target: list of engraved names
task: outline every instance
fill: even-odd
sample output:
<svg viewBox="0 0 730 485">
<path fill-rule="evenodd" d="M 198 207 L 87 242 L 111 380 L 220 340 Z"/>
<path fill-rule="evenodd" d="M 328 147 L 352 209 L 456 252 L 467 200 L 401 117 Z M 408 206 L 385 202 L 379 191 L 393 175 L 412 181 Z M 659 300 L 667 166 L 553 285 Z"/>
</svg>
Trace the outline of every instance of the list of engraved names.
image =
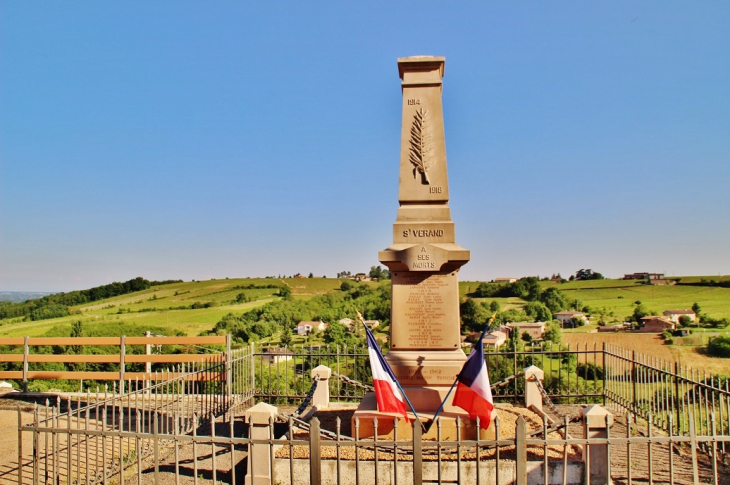
<svg viewBox="0 0 730 485">
<path fill-rule="evenodd" d="M 406 272 L 397 274 L 394 288 L 396 292 L 401 293 L 395 297 L 401 307 L 399 323 L 401 338 L 398 347 L 427 349 L 432 348 L 447 348 L 452 346 L 451 342 L 447 342 L 451 336 L 444 335 L 445 324 L 448 317 L 447 306 L 451 296 L 454 276 L 450 274 L 424 274 Z M 406 335 L 401 333 L 404 328 Z"/>
</svg>

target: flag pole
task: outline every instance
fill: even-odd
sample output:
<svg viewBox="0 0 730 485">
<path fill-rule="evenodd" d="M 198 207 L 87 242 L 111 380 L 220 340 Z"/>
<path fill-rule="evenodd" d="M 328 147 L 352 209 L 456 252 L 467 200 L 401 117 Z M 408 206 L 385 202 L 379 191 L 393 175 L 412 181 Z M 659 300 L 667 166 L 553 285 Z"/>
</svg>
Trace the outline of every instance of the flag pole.
<svg viewBox="0 0 730 485">
<path fill-rule="evenodd" d="M 406 402 L 409 406 L 415 417 L 416 421 L 418 421 L 423 429 L 426 430 L 425 426 L 418 416 L 418 415 L 415 409 L 406 394 L 400 383 L 397 379 L 393 379 L 402 394 Z M 370 332 L 360 312 L 356 310 L 356 313 L 360 321 L 365 328 L 366 332 Z"/>
<path fill-rule="evenodd" d="M 425 430 L 427 433 L 435 422 L 438 416 L 443 409 L 445 404 L 449 397 L 459 380 L 461 374 L 461 370 L 457 375 L 455 380 L 441 404 L 431 420 L 425 428 Z M 483 338 L 485 337 L 486 333 L 489 329 L 496 318 L 497 312 L 495 312 L 490 319 L 485 327 L 476 344 L 474 345 L 482 345 Z M 462 369 L 463 372 L 463 366 Z"/>
</svg>

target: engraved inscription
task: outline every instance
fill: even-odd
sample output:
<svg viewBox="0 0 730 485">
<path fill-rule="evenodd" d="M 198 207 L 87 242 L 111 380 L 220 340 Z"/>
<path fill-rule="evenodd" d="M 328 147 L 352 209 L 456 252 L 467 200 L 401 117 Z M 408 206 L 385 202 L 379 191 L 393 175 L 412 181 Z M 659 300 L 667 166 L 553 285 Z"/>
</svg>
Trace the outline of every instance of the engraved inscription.
<svg viewBox="0 0 730 485">
<path fill-rule="evenodd" d="M 411 348 L 433 348 L 448 346 L 444 333 L 447 316 L 447 303 L 446 298 L 449 292 L 450 275 L 431 275 L 427 277 L 405 273 L 398 276 L 397 288 L 404 290 L 399 297 L 403 319 L 399 324 L 404 325 L 406 329 L 407 339 L 404 343 Z M 420 267 L 434 267 L 436 263 L 429 261 L 430 255 L 422 252 L 414 265 L 425 265 Z"/>
<path fill-rule="evenodd" d="M 421 103 L 420 99 L 416 98 L 412 98 L 407 100 L 407 104 L 412 106 L 415 105 L 420 105 Z"/>
<path fill-rule="evenodd" d="M 442 187 L 440 186 L 432 186 L 434 187 L 430 187 L 430 193 L 442 193 L 443 191 Z"/>
<path fill-rule="evenodd" d="M 411 236 L 423 238 L 430 237 L 444 237 L 444 230 L 440 229 L 407 229 L 403 231 L 403 236 L 407 237 Z"/>
<path fill-rule="evenodd" d="M 422 367 L 399 366 L 393 369 L 394 373 L 399 381 L 403 382 L 407 382 L 411 384 L 423 384 L 452 383 L 461 368 L 455 367 L 444 368 Z"/>
<path fill-rule="evenodd" d="M 422 185 L 429 185 L 428 170 L 432 163 L 432 151 L 428 122 L 428 111 L 421 108 L 415 112 L 411 130 L 409 157 L 410 162 L 414 166 L 413 173 L 415 179 L 420 172 L 421 178 Z"/>
</svg>

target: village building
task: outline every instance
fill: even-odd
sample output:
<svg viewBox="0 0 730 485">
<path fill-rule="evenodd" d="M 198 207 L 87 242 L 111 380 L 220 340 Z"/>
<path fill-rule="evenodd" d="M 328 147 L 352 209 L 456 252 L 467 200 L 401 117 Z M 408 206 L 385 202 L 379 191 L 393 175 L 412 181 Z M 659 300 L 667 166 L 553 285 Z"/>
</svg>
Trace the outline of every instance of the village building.
<svg viewBox="0 0 730 485">
<path fill-rule="evenodd" d="M 544 332 L 545 326 L 545 322 L 511 322 L 506 325 L 516 332 L 515 338 L 520 338 L 526 331 L 533 339 L 537 340 L 541 339 Z"/>
<path fill-rule="evenodd" d="M 350 318 L 347 318 L 347 317 L 339 320 L 338 322 L 346 327 L 351 330 L 353 326 L 354 321 Z"/>
<path fill-rule="evenodd" d="M 483 342 L 486 345 L 491 345 L 496 350 L 506 342 L 507 338 L 507 334 L 498 330 L 492 330 L 485 335 Z"/>
<path fill-rule="evenodd" d="M 377 320 L 365 320 L 364 322 L 367 326 L 368 328 L 372 329 L 378 327 L 380 324 L 381 323 Z"/>
<path fill-rule="evenodd" d="M 662 315 L 667 317 L 675 323 L 679 323 L 679 319 L 683 316 L 687 316 L 692 322 L 696 322 L 696 314 L 693 310 L 681 309 L 676 309 L 674 310 L 668 310 L 664 311 Z"/>
<path fill-rule="evenodd" d="M 322 331 L 326 329 L 328 325 L 321 321 L 301 321 L 297 326 L 297 335 L 306 335 L 310 333 L 314 330 Z"/>
<path fill-rule="evenodd" d="M 264 350 L 262 357 L 262 359 L 270 364 L 276 364 L 288 361 L 292 359 L 294 355 L 292 351 L 286 348 L 280 348 L 269 348 Z"/>
<path fill-rule="evenodd" d="M 554 316 L 556 320 L 560 321 L 562 327 L 565 327 L 567 323 L 572 329 L 572 318 L 576 317 L 580 318 L 586 322 L 584 323 L 588 323 L 588 319 L 584 313 L 579 311 L 560 311 L 562 312 L 557 312 Z"/>
<path fill-rule="evenodd" d="M 597 330 L 598 330 L 599 333 L 610 332 L 616 332 L 625 331 L 626 327 L 622 324 L 616 324 L 618 325 L 604 326 L 599 326 Z"/>
<path fill-rule="evenodd" d="M 638 272 L 640 273 L 625 274 L 623 277 L 624 280 L 661 280 L 665 279 L 665 275 L 662 273 L 658 273 Z"/>
<path fill-rule="evenodd" d="M 675 328 L 675 324 L 672 320 L 667 317 L 663 316 L 648 316 L 641 319 L 642 326 L 638 330 L 639 332 L 654 333 L 660 333 L 666 330 L 672 330 Z"/>
<path fill-rule="evenodd" d="M 495 278 L 493 281 L 496 283 L 513 283 L 517 281 L 517 278 L 501 277 L 499 278 Z"/>
</svg>

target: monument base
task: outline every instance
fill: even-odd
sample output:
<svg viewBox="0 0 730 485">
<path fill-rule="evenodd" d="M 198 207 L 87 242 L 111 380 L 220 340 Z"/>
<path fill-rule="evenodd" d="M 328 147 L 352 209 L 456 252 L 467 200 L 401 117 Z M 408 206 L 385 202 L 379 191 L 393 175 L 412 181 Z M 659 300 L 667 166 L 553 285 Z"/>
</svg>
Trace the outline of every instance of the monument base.
<svg viewBox="0 0 730 485">
<path fill-rule="evenodd" d="M 374 422 L 377 418 L 377 436 L 382 439 L 394 439 L 394 418 L 399 417 L 397 431 L 399 440 L 412 440 L 412 428 L 414 417 L 413 412 L 408 412 L 409 423 L 394 413 L 382 413 L 377 410 L 377 404 L 374 392 L 369 392 L 363 398 L 358 408 L 353 415 L 351 422 L 353 437 L 355 433 L 357 420 L 357 434 L 360 439 L 373 437 L 375 433 Z M 441 423 L 441 432 L 440 436 L 442 440 L 476 439 L 477 431 L 475 423 L 464 410 L 450 404 L 453 398 L 453 391 L 449 401 L 439 415 Z M 448 391 L 442 388 L 406 388 L 406 394 L 411 401 L 419 394 L 425 393 L 437 400 L 433 410 L 418 411 L 419 417 L 424 424 L 431 422 L 436 411 Z M 439 427 L 435 423 L 428 432 L 423 434 L 423 440 L 436 440 L 439 436 Z M 495 426 L 491 423 L 489 428 L 480 430 L 480 439 L 495 439 Z M 460 421 L 460 434 L 457 434 L 457 417 Z"/>
</svg>

